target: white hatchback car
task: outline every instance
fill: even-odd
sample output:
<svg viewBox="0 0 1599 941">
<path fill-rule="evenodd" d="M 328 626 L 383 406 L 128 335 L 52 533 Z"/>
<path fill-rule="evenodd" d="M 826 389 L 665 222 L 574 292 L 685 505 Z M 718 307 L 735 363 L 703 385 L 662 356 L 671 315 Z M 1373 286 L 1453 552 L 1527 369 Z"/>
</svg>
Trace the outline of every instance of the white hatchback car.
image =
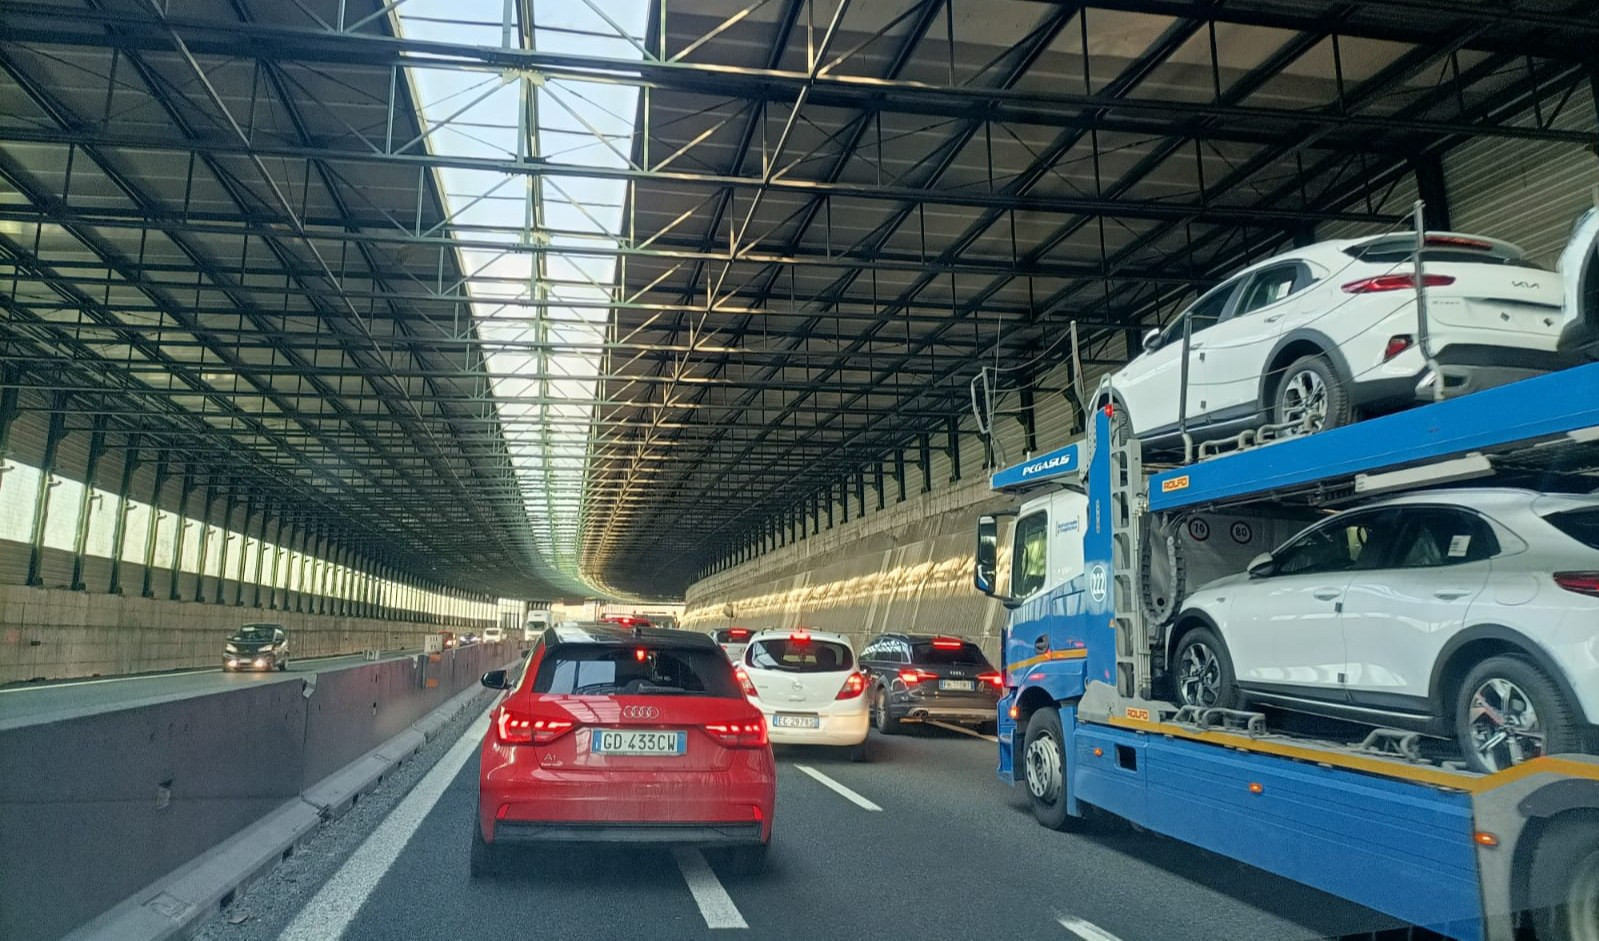
<svg viewBox="0 0 1599 941">
<path fill-rule="evenodd" d="M 865 675 L 860 671 L 851 645 L 842 635 L 797 629 L 792 631 L 762 631 L 752 635 L 735 672 L 748 699 L 759 708 L 767 722 L 771 743 L 848 747 L 853 761 L 866 761 L 869 717 Z"/>
<path fill-rule="evenodd" d="M 1591 750 L 1599 714 L 1599 494 L 1581 496 L 1483 488 L 1417 492 L 1341 512 L 1319 522 L 1252 563 L 1248 572 L 1213 581 L 1188 595 L 1170 633 L 1168 662 L 1177 701 L 1186 705 L 1235 707 L 1251 701 L 1458 739 L 1464 757 L 1476 770 L 1497 770 L 1538 755 Z"/>
<path fill-rule="evenodd" d="M 1431 399 L 1435 381 L 1420 347 L 1412 233 L 1397 233 L 1351 240 L 1326 241 L 1292 250 L 1244 269 L 1213 288 L 1164 328 L 1151 329 L 1144 337 L 1144 351 L 1108 378 L 1109 396 L 1126 414 L 1146 448 L 1164 451 L 1181 446 L 1180 416 L 1195 442 L 1223 438 L 1263 425 L 1297 425 L 1312 431 L 1348 424 L 1361 414 L 1389 411 Z M 1557 352 L 1567 303 L 1561 276 L 1533 265 L 1515 245 L 1471 235 L 1429 232 L 1422 258 L 1429 340 L 1448 397 L 1559 369 L 1569 357 Z M 1182 401 L 1184 330 L 1189 330 L 1186 403 Z"/>
</svg>

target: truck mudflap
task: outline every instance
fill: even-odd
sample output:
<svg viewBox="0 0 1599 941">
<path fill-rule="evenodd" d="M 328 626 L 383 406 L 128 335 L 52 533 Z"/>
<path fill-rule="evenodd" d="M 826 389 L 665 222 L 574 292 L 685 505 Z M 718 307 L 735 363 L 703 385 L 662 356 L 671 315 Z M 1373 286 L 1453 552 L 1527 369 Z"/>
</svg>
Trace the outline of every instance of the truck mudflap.
<svg viewBox="0 0 1599 941">
<path fill-rule="evenodd" d="M 1599 359 L 1599 207 L 1586 211 L 1578 220 L 1559 260 L 1558 269 L 1564 290 L 1565 315 L 1557 347 L 1562 354 Z"/>
</svg>

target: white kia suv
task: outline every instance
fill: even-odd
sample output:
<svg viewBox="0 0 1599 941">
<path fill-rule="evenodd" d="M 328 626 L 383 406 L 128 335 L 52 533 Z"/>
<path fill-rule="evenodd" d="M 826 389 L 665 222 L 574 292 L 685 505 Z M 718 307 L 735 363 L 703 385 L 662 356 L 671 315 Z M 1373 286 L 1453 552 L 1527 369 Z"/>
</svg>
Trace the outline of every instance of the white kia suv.
<svg viewBox="0 0 1599 941">
<path fill-rule="evenodd" d="M 860 670 L 851 644 L 841 635 L 803 629 L 762 631 L 751 635 L 735 672 L 748 699 L 759 708 L 767 722 L 771 743 L 837 746 L 848 748 L 853 761 L 866 761 L 870 713 L 866 695 L 867 678 Z"/>
<path fill-rule="evenodd" d="M 1580 496 L 1485 488 L 1412 493 L 1331 515 L 1252 563 L 1248 572 L 1211 582 L 1186 597 L 1167 640 L 1174 698 L 1184 705 L 1231 707 L 1259 703 L 1458 739 L 1464 757 L 1476 770 L 1493 771 L 1539 755 L 1591 750 L 1599 709 L 1599 494 Z"/>
<path fill-rule="evenodd" d="M 1109 377 L 1098 401 L 1111 400 L 1124 412 L 1147 449 L 1164 452 L 1181 446 L 1184 429 L 1196 441 L 1215 440 L 1270 423 L 1313 431 L 1350 423 L 1359 415 L 1390 411 L 1431 399 L 1436 381 L 1421 350 L 1412 232 L 1312 244 L 1252 265 L 1214 287 L 1165 327 L 1148 331 L 1143 352 Z M 1561 275 L 1533 265 L 1516 246 L 1496 240 L 1455 233 L 1427 233 L 1422 257 L 1430 349 L 1442 375 L 1444 395 L 1454 396 L 1539 374 L 1566 364 L 1569 355 L 1558 352 L 1566 305 Z M 1182 397 L 1184 331 L 1189 331 L 1186 400 Z"/>
</svg>

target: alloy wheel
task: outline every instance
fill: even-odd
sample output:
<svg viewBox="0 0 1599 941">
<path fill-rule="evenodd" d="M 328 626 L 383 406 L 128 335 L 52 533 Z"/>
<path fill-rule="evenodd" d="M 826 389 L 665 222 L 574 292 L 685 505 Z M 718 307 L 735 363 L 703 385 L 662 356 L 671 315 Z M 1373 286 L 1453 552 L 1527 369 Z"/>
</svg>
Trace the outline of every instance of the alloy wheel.
<svg viewBox="0 0 1599 941">
<path fill-rule="evenodd" d="M 1285 421 L 1301 425 L 1308 431 L 1318 431 L 1324 426 L 1327 412 L 1327 389 L 1321 375 L 1313 370 L 1304 369 L 1295 373 L 1286 380 L 1279 394 L 1282 416 Z"/>
<path fill-rule="evenodd" d="M 1184 651 L 1178 674 L 1178 687 L 1180 702 L 1184 705 L 1207 707 L 1215 706 L 1220 699 L 1221 673 L 1219 659 L 1206 643 L 1194 643 Z"/>
<path fill-rule="evenodd" d="M 1504 678 L 1489 678 L 1480 684 L 1471 697 L 1468 717 L 1474 750 L 1485 768 L 1499 770 L 1544 754 L 1544 731 L 1535 707 L 1530 698 L 1518 685 Z"/>
</svg>

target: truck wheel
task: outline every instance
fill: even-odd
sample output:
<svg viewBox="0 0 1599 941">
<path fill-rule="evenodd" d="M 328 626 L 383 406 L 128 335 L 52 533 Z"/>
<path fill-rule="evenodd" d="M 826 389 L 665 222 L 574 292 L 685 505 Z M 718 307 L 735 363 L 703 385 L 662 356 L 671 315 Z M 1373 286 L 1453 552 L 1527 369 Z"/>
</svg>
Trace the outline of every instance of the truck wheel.
<svg viewBox="0 0 1599 941">
<path fill-rule="evenodd" d="M 1033 813 L 1039 824 L 1054 830 L 1070 829 L 1075 819 L 1068 813 L 1067 789 L 1065 773 L 1064 738 L 1058 708 L 1051 706 L 1039 709 L 1031 715 L 1026 728 L 1022 760 Z"/>
<path fill-rule="evenodd" d="M 499 859 L 495 848 L 484 840 L 479 822 L 474 814 L 472 822 L 472 839 L 470 861 L 470 878 L 475 879 L 490 878 L 499 872 Z"/>
<path fill-rule="evenodd" d="M 1325 356 L 1318 354 L 1297 359 L 1285 369 L 1276 390 L 1274 416 L 1275 423 L 1306 422 L 1310 433 L 1343 426 L 1352 422 L 1352 411 L 1348 391 L 1333 365 Z"/>
<path fill-rule="evenodd" d="M 1577 815 L 1557 817 L 1544 829 L 1531 864 L 1528 885 L 1529 914 L 1537 941 L 1592 941 L 1599 938 L 1599 815 L 1591 810 Z"/>
<path fill-rule="evenodd" d="M 874 714 L 875 726 L 880 733 L 887 735 L 901 734 L 904 730 L 901 722 L 891 716 L 888 706 L 888 694 L 886 688 L 878 687 L 874 700 L 875 707 Z"/>
<path fill-rule="evenodd" d="M 1513 655 L 1500 655 L 1485 660 L 1467 674 L 1458 692 L 1456 706 L 1457 739 L 1463 754 L 1474 771 L 1496 772 L 1534 757 L 1582 751 L 1582 742 L 1575 713 L 1553 682 L 1525 658 Z"/>
<path fill-rule="evenodd" d="M 1196 628 L 1183 636 L 1174 654 L 1172 679 L 1176 699 L 1179 705 L 1207 708 L 1237 708 L 1238 696 L 1234 673 L 1228 652 L 1214 632 L 1207 628 Z"/>
</svg>

